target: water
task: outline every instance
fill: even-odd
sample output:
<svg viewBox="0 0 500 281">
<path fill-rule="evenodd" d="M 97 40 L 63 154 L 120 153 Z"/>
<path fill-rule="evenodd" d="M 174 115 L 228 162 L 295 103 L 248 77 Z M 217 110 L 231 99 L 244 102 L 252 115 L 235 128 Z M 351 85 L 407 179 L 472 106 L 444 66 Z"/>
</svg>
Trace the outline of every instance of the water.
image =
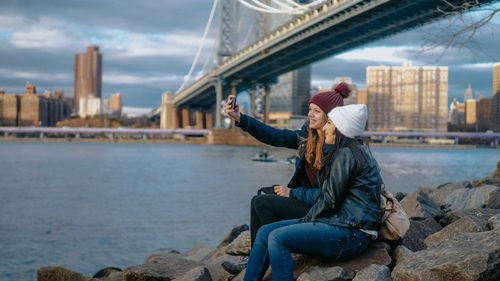
<svg viewBox="0 0 500 281">
<path fill-rule="evenodd" d="M 260 149 L 255 147 L 154 144 L 53 143 L 0 142 L 0 280 L 36 280 L 36 269 L 45 266 L 61 266 L 91 276 L 100 269 L 109 266 L 124 267 L 141 263 L 151 254 L 170 247 L 184 252 L 196 245 L 216 246 L 232 227 L 249 221 L 249 202 L 259 186 L 287 183 L 295 167 L 283 162 L 263 163 L 248 161 Z M 444 183 L 485 177 L 491 174 L 500 158 L 500 150 L 484 149 L 409 149 L 373 148 L 373 152 L 380 164 L 385 182 L 390 190 L 412 192 L 419 186 L 434 186 Z M 271 148 L 270 153 L 283 160 L 295 151 Z"/>
</svg>

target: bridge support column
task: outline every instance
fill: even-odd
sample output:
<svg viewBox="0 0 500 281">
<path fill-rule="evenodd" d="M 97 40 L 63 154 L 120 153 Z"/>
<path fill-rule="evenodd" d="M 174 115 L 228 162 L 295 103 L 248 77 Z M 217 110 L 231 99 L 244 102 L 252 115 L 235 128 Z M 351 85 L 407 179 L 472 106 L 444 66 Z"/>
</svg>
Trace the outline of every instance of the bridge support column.
<svg viewBox="0 0 500 281">
<path fill-rule="evenodd" d="M 458 145 L 459 143 L 459 138 L 457 137 L 455 137 L 454 141 L 454 145 Z"/>
<path fill-rule="evenodd" d="M 182 129 L 183 127 L 185 129 L 189 127 L 189 110 L 188 108 L 184 108 L 181 110 L 182 118 Z"/>
<path fill-rule="evenodd" d="M 196 121 L 195 128 L 198 129 L 202 129 L 204 128 L 203 121 L 203 112 L 202 114 L 201 110 L 195 110 L 195 123 Z"/>
<path fill-rule="evenodd" d="M 162 99 L 160 119 L 160 128 L 163 129 L 174 129 L 178 128 L 177 112 L 176 111 L 173 101 L 173 96 L 171 92 L 167 92 L 162 95 Z"/>
<path fill-rule="evenodd" d="M 42 132 L 40 132 L 40 139 L 43 139 L 44 137 L 44 133 Z"/>
<path fill-rule="evenodd" d="M 219 77 L 216 82 L 216 97 L 215 116 L 215 128 L 221 128 L 221 123 L 222 119 L 221 112 L 223 89 L 223 82 L 222 78 Z"/>
<path fill-rule="evenodd" d="M 254 119 L 256 116 L 255 111 L 255 107 L 256 89 L 256 83 L 254 80 L 251 85 L 251 115 Z"/>
<path fill-rule="evenodd" d="M 264 115 L 264 122 L 265 124 L 269 124 L 269 103 L 270 89 L 268 85 L 265 85 L 264 88 L 264 102 L 265 106 Z"/>
<path fill-rule="evenodd" d="M 206 112 L 205 115 L 206 129 L 212 129 L 213 127 L 213 117 L 212 112 Z"/>
</svg>

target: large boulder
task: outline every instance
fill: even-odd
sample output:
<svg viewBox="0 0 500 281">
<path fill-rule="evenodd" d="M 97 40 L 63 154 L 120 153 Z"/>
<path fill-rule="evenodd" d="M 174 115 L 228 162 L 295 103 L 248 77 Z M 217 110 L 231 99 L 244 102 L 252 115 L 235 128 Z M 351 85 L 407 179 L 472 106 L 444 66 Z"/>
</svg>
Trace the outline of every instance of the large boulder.
<svg viewBox="0 0 500 281">
<path fill-rule="evenodd" d="M 442 218 L 446 216 L 445 215 L 436 204 L 425 192 L 421 191 L 417 191 L 411 195 L 406 197 L 400 202 L 409 219 L 424 220 L 428 218 L 432 218 L 438 221 L 438 220 Z"/>
<path fill-rule="evenodd" d="M 449 224 L 450 224 L 462 218 L 467 217 L 476 218 L 482 220 L 487 220 L 491 217 L 499 213 L 500 213 L 500 209 L 484 208 L 480 208 L 478 209 L 472 209 L 460 210 L 450 213 L 449 218 Z"/>
<path fill-rule="evenodd" d="M 37 280 L 40 281 L 88 281 L 88 278 L 81 274 L 61 267 L 43 267 L 37 270 Z"/>
<path fill-rule="evenodd" d="M 432 234 L 425 239 L 424 243 L 427 248 L 441 241 L 461 234 L 468 233 L 485 231 L 489 230 L 488 223 L 488 218 L 478 217 L 472 216 L 468 216 L 460 219 L 450 224 L 445 227 L 440 231 L 436 233 Z"/>
<path fill-rule="evenodd" d="M 386 266 L 379 265 L 375 264 L 373 264 L 368 267 L 364 269 L 357 273 L 355 277 L 352 281 L 392 281 L 390 269 Z"/>
<path fill-rule="evenodd" d="M 408 231 L 403 239 L 402 244 L 410 250 L 413 251 L 417 251 L 425 249 L 425 246 L 424 242 L 426 238 L 430 235 L 439 231 L 442 229 L 441 225 L 437 223 L 434 219 L 429 218 L 423 221 L 410 220 L 410 227 Z"/>
<path fill-rule="evenodd" d="M 114 267 L 109 267 L 102 269 L 95 273 L 93 277 L 102 281 L 121 281 L 122 279 L 122 270 L 118 268 Z"/>
<path fill-rule="evenodd" d="M 216 252 L 216 248 L 212 247 L 209 247 L 198 245 L 189 250 L 186 254 L 185 252 L 185 257 L 186 259 L 198 262 L 203 262 L 207 260 Z"/>
<path fill-rule="evenodd" d="M 388 244 L 383 242 L 372 242 L 369 246 L 363 253 L 356 257 L 351 258 L 346 260 L 326 260 L 321 259 L 320 263 L 318 265 L 322 267 L 330 267 L 339 266 L 349 271 L 357 272 L 366 268 L 373 264 L 377 264 L 387 266 L 391 264 L 392 260 L 390 256 L 388 251 L 390 248 Z"/>
<path fill-rule="evenodd" d="M 244 231 L 233 241 L 226 247 L 226 252 L 227 254 L 238 255 L 248 255 L 250 254 L 251 246 L 251 242 L 250 231 Z"/>
<path fill-rule="evenodd" d="M 244 224 L 233 228 L 226 236 L 217 247 L 218 248 L 224 247 L 228 245 L 235 239 L 244 231 L 245 231 L 249 230 L 249 226 L 246 224 Z"/>
<path fill-rule="evenodd" d="M 491 230 L 500 231 L 500 213 L 493 216 L 490 219 L 489 217 L 488 223 L 489 227 Z"/>
<path fill-rule="evenodd" d="M 500 161 L 498 161 L 497 164 L 497 168 L 492 174 L 492 178 L 500 178 Z"/>
<path fill-rule="evenodd" d="M 457 189 L 445 199 L 443 203 L 444 207 L 448 209 L 448 211 L 453 211 L 469 209 L 484 208 L 491 208 L 500 209 L 500 187 L 489 185 L 479 187 L 470 189 L 468 188 Z"/>
<path fill-rule="evenodd" d="M 341 267 L 337 266 L 331 267 L 311 266 L 310 268 L 301 274 L 297 279 L 297 281 L 334 281 L 332 280 L 339 281 L 348 281 L 352 280 L 354 276 L 354 272 L 347 271 Z"/>
<path fill-rule="evenodd" d="M 211 281 L 213 280 L 207 268 L 206 268 L 202 266 L 194 268 L 183 275 L 183 276 L 174 280 L 178 281 Z"/>
<path fill-rule="evenodd" d="M 485 185 L 490 185 L 499 186 L 500 188 L 500 177 L 486 177 L 486 178 L 482 180 L 482 184 Z"/>
<path fill-rule="evenodd" d="M 176 254 L 156 254 L 148 257 L 143 265 L 131 266 L 123 269 L 123 281 L 150 280 L 170 280 L 181 277 L 189 271 L 194 268 L 201 266 L 201 263 L 186 259 L 182 255 Z"/>
<path fill-rule="evenodd" d="M 463 234 L 437 243 L 426 250 L 416 252 L 398 262 L 393 270 L 392 275 L 393 280 L 461 280 L 466 281 L 471 280 L 480 280 L 487 281 L 500 280 L 500 232 L 494 231 Z"/>
<path fill-rule="evenodd" d="M 402 245 L 399 246 L 397 246 L 394 252 L 394 258 L 396 262 L 397 263 L 401 262 L 404 259 L 408 257 L 412 254 L 415 253 L 406 247 Z"/>
<path fill-rule="evenodd" d="M 472 188 L 471 182 L 467 181 L 462 181 L 464 182 L 453 183 L 449 183 L 441 185 L 437 187 L 430 193 L 429 192 L 429 197 L 439 206 L 443 205 L 444 200 L 454 191 L 461 188 Z"/>
</svg>

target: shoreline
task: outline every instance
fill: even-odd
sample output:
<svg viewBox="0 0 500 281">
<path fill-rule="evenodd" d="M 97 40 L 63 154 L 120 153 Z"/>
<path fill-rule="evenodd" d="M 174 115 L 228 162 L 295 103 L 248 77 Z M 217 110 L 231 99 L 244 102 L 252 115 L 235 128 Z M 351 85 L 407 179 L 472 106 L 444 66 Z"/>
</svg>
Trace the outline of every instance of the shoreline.
<svg viewBox="0 0 500 281">
<path fill-rule="evenodd" d="M 0 142 L 65 142 L 88 143 L 145 143 L 152 144 L 150 143 L 165 144 L 183 144 L 206 145 L 218 145 L 241 146 L 267 146 L 263 143 L 257 144 L 209 144 L 206 138 L 188 137 L 184 140 L 176 138 L 166 139 L 141 139 L 119 138 L 110 139 L 102 138 L 54 138 L 46 137 L 42 138 L 36 137 L 27 137 L 23 138 L 15 137 L 0 137 Z M 404 143 L 384 143 L 370 142 L 368 146 L 378 148 L 413 148 L 417 149 L 419 148 L 450 149 L 461 149 L 480 148 L 499 149 L 499 147 L 494 148 L 484 145 L 475 145 L 461 144 L 457 145 L 445 144 L 440 145 L 438 144 L 426 144 Z"/>
</svg>

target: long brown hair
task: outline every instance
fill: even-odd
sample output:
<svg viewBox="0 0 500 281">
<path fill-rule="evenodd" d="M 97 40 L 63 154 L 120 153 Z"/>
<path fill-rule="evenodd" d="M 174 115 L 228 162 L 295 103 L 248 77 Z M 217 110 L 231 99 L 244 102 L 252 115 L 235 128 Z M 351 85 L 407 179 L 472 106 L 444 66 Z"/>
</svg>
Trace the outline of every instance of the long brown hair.
<svg viewBox="0 0 500 281">
<path fill-rule="evenodd" d="M 326 114 L 323 114 L 323 122 L 320 129 L 313 129 L 309 126 L 307 127 L 308 133 L 308 137 L 302 140 L 306 142 L 305 155 L 305 159 L 314 169 L 319 171 L 321 169 L 323 156 L 323 147 L 325 140 L 321 128 L 326 122 L 327 118 Z M 298 151 L 298 157 L 302 154 L 301 150 Z"/>
</svg>

